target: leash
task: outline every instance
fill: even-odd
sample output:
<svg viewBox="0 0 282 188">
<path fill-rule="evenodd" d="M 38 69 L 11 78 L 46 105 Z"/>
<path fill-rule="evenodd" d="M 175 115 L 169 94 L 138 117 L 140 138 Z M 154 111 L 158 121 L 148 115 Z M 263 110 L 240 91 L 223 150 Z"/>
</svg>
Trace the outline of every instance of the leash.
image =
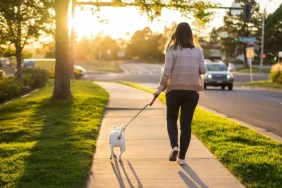
<svg viewBox="0 0 282 188">
<path fill-rule="evenodd" d="M 148 105 L 151 106 L 152 106 L 158 96 L 159 95 L 155 95 L 150 101 L 150 102 L 143 107 L 129 122 L 124 126 L 124 130 L 138 115 L 144 110 L 144 108 L 145 110 Z"/>
</svg>

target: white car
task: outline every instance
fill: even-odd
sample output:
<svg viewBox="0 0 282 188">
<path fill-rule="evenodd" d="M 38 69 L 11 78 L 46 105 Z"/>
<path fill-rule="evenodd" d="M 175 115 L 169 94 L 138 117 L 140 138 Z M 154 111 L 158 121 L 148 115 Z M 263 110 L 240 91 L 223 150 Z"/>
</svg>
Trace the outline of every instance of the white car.
<svg viewBox="0 0 282 188">
<path fill-rule="evenodd" d="M 74 75 L 75 79 L 78 79 L 84 77 L 86 74 L 86 70 L 82 67 L 78 65 L 74 65 Z"/>
</svg>

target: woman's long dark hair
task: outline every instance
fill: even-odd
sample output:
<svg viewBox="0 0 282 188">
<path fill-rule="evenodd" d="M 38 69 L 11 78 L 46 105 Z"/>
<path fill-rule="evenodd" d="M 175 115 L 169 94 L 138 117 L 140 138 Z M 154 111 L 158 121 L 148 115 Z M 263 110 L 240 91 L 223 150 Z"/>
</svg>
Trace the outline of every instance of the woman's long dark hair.
<svg viewBox="0 0 282 188">
<path fill-rule="evenodd" d="M 186 22 L 182 22 L 178 24 L 174 34 L 174 38 L 175 42 L 173 49 L 175 50 L 179 47 L 181 48 L 179 49 L 186 48 L 191 48 L 191 49 L 195 47 L 193 39 L 193 36 L 192 31 L 190 25 Z"/>
</svg>

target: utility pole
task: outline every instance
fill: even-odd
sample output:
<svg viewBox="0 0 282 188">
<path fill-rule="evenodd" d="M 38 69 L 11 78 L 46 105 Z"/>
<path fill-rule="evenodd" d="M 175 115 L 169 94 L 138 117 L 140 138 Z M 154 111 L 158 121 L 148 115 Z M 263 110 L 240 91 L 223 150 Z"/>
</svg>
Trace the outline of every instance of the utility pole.
<svg viewBox="0 0 282 188">
<path fill-rule="evenodd" d="M 261 43 L 261 47 L 260 62 L 260 72 L 262 72 L 263 65 L 263 61 L 264 47 L 264 36 L 265 26 L 265 22 L 266 8 L 264 8 L 264 10 L 262 18 L 262 30 Z"/>
<path fill-rule="evenodd" d="M 262 29 L 261 44 L 261 48 L 260 63 L 260 72 L 262 72 L 263 65 L 263 61 L 264 47 L 264 39 L 265 25 L 266 9 L 267 4 L 272 0 L 270 0 L 265 4 L 262 17 Z"/>
<path fill-rule="evenodd" d="M 244 19 L 243 17 L 244 21 L 244 25 L 243 27 L 244 31 L 244 35 L 248 37 L 249 36 L 248 27 L 247 21 L 248 23 L 251 17 L 251 6 L 249 2 L 247 2 L 244 6 Z M 248 65 L 247 55 L 246 52 L 247 48 L 247 44 L 245 43 L 243 44 L 244 48 L 244 61 L 245 65 Z"/>
</svg>

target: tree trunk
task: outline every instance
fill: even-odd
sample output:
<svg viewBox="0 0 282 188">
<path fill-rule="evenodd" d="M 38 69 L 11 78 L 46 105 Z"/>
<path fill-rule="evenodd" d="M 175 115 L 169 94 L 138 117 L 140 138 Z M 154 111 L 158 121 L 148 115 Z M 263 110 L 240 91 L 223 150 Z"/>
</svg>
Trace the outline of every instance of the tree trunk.
<svg viewBox="0 0 282 188">
<path fill-rule="evenodd" d="M 21 45 L 22 36 L 22 32 L 21 23 L 19 20 L 21 17 L 21 8 L 22 7 L 18 6 L 17 19 L 17 27 L 16 40 L 14 44 L 15 45 L 16 53 L 17 69 L 16 75 L 19 82 L 20 81 L 22 83 L 22 53 L 22 49 L 23 49 Z"/>
<path fill-rule="evenodd" d="M 70 76 L 69 53 L 69 47 L 68 24 L 68 12 L 69 0 L 65 1 L 66 0 L 56 0 L 55 4 L 56 20 L 56 28 L 55 32 L 56 32 L 55 36 L 56 44 L 55 56 L 56 58 L 55 73 L 55 77 L 53 94 L 52 99 L 71 99 L 72 95 L 70 89 Z"/>
<path fill-rule="evenodd" d="M 73 24 L 75 23 L 72 23 L 71 31 L 70 36 L 70 60 L 69 58 L 70 66 L 70 78 L 73 79 L 74 79 L 74 47 L 75 39 L 74 41 L 75 35 L 74 26 Z M 75 12 L 76 0 L 72 0 L 71 15 L 72 21 L 74 18 Z"/>
<path fill-rule="evenodd" d="M 16 52 L 16 56 L 17 66 L 17 70 L 16 74 L 17 78 L 18 81 L 22 82 L 22 51 L 20 46 L 16 45 L 15 44 Z"/>
</svg>

